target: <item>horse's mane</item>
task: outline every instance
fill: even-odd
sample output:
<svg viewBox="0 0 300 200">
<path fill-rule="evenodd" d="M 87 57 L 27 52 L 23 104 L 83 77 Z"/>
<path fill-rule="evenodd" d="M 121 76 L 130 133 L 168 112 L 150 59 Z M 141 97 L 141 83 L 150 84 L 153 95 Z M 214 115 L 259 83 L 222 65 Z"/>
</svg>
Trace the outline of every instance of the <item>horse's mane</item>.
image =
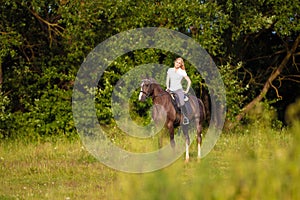
<svg viewBox="0 0 300 200">
<path fill-rule="evenodd" d="M 149 79 L 143 79 L 142 81 L 143 83 L 147 83 L 152 84 L 157 86 L 159 92 L 165 92 L 165 91 L 161 86 L 156 80 L 152 78 L 147 78 Z"/>
<path fill-rule="evenodd" d="M 151 84 L 157 85 L 158 91 L 161 92 L 165 92 L 165 90 L 160 86 L 161 85 L 157 83 L 153 83 Z"/>
</svg>

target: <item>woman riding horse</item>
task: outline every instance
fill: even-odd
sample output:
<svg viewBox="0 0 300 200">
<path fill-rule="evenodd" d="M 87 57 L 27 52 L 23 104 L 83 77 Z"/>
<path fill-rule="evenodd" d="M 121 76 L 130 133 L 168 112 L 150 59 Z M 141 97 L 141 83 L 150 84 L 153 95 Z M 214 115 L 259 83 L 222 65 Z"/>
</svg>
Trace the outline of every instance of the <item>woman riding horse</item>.
<svg viewBox="0 0 300 200">
<path fill-rule="evenodd" d="M 152 114 L 152 117 L 155 123 L 158 123 L 165 119 L 165 126 L 169 130 L 170 136 L 170 142 L 172 147 L 175 148 L 174 133 L 174 128 L 179 125 L 181 125 L 186 141 L 186 161 L 190 160 L 189 159 L 189 150 L 190 140 L 188 132 L 188 125 L 183 124 L 183 114 L 176 112 L 175 106 L 173 104 L 171 94 L 161 88 L 160 85 L 153 80 L 147 79 L 143 79 L 139 96 L 139 101 L 145 101 L 146 98 L 151 97 L 153 102 L 154 106 Z M 206 115 L 205 108 L 203 102 L 195 96 L 189 95 L 189 101 L 192 111 L 189 115 L 191 120 L 195 123 L 197 133 L 198 151 L 198 158 L 202 157 L 201 156 L 202 130 L 202 124 L 205 119 Z"/>
<path fill-rule="evenodd" d="M 177 58 L 174 63 L 174 67 L 173 68 L 169 68 L 167 72 L 166 85 L 166 90 L 169 91 L 169 90 L 177 95 L 179 99 L 179 105 L 183 114 L 184 118 L 183 120 L 183 124 L 188 124 L 189 120 L 187 116 L 187 108 L 186 108 L 184 99 L 186 94 L 188 93 L 191 85 L 191 81 L 189 77 L 186 72 L 183 59 L 181 58 Z M 187 82 L 187 88 L 184 92 L 181 82 L 184 77 Z"/>
</svg>

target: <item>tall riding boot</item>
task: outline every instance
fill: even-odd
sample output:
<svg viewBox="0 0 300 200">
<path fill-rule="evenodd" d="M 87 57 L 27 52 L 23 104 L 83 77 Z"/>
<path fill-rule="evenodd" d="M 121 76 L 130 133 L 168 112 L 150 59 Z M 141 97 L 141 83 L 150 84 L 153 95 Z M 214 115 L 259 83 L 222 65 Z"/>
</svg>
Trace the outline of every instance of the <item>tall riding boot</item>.
<svg viewBox="0 0 300 200">
<path fill-rule="evenodd" d="M 181 105 L 181 109 L 183 116 L 183 125 L 185 125 L 189 124 L 189 120 L 187 116 L 188 116 L 187 110 L 185 105 L 183 105 L 182 107 Z"/>
</svg>

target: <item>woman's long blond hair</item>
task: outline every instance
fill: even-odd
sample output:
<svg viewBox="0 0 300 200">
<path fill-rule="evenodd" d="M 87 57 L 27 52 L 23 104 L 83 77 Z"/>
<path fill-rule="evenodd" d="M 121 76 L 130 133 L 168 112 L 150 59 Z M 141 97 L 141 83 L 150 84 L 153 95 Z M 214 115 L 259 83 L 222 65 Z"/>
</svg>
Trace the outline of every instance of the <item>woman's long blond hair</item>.
<svg viewBox="0 0 300 200">
<path fill-rule="evenodd" d="M 175 64 L 176 61 L 180 61 L 181 63 L 180 68 L 183 70 L 185 70 L 184 62 L 182 58 L 180 57 L 178 58 L 174 61 Z"/>
</svg>

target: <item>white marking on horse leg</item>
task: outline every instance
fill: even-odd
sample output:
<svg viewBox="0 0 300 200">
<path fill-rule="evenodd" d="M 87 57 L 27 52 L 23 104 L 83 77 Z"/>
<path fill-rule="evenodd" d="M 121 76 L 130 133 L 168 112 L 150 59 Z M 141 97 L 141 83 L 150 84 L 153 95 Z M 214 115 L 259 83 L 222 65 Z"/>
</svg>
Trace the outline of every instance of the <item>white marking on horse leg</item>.
<svg viewBox="0 0 300 200">
<path fill-rule="evenodd" d="M 201 158 L 201 147 L 199 142 L 198 145 L 198 158 Z"/>
<path fill-rule="evenodd" d="M 189 146 L 186 141 L 186 161 L 190 160 L 189 159 Z"/>
<path fill-rule="evenodd" d="M 141 92 L 142 91 L 142 87 L 141 86 L 141 91 L 140 92 L 139 95 L 138 100 L 140 101 L 142 97 L 143 93 Z"/>
</svg>

